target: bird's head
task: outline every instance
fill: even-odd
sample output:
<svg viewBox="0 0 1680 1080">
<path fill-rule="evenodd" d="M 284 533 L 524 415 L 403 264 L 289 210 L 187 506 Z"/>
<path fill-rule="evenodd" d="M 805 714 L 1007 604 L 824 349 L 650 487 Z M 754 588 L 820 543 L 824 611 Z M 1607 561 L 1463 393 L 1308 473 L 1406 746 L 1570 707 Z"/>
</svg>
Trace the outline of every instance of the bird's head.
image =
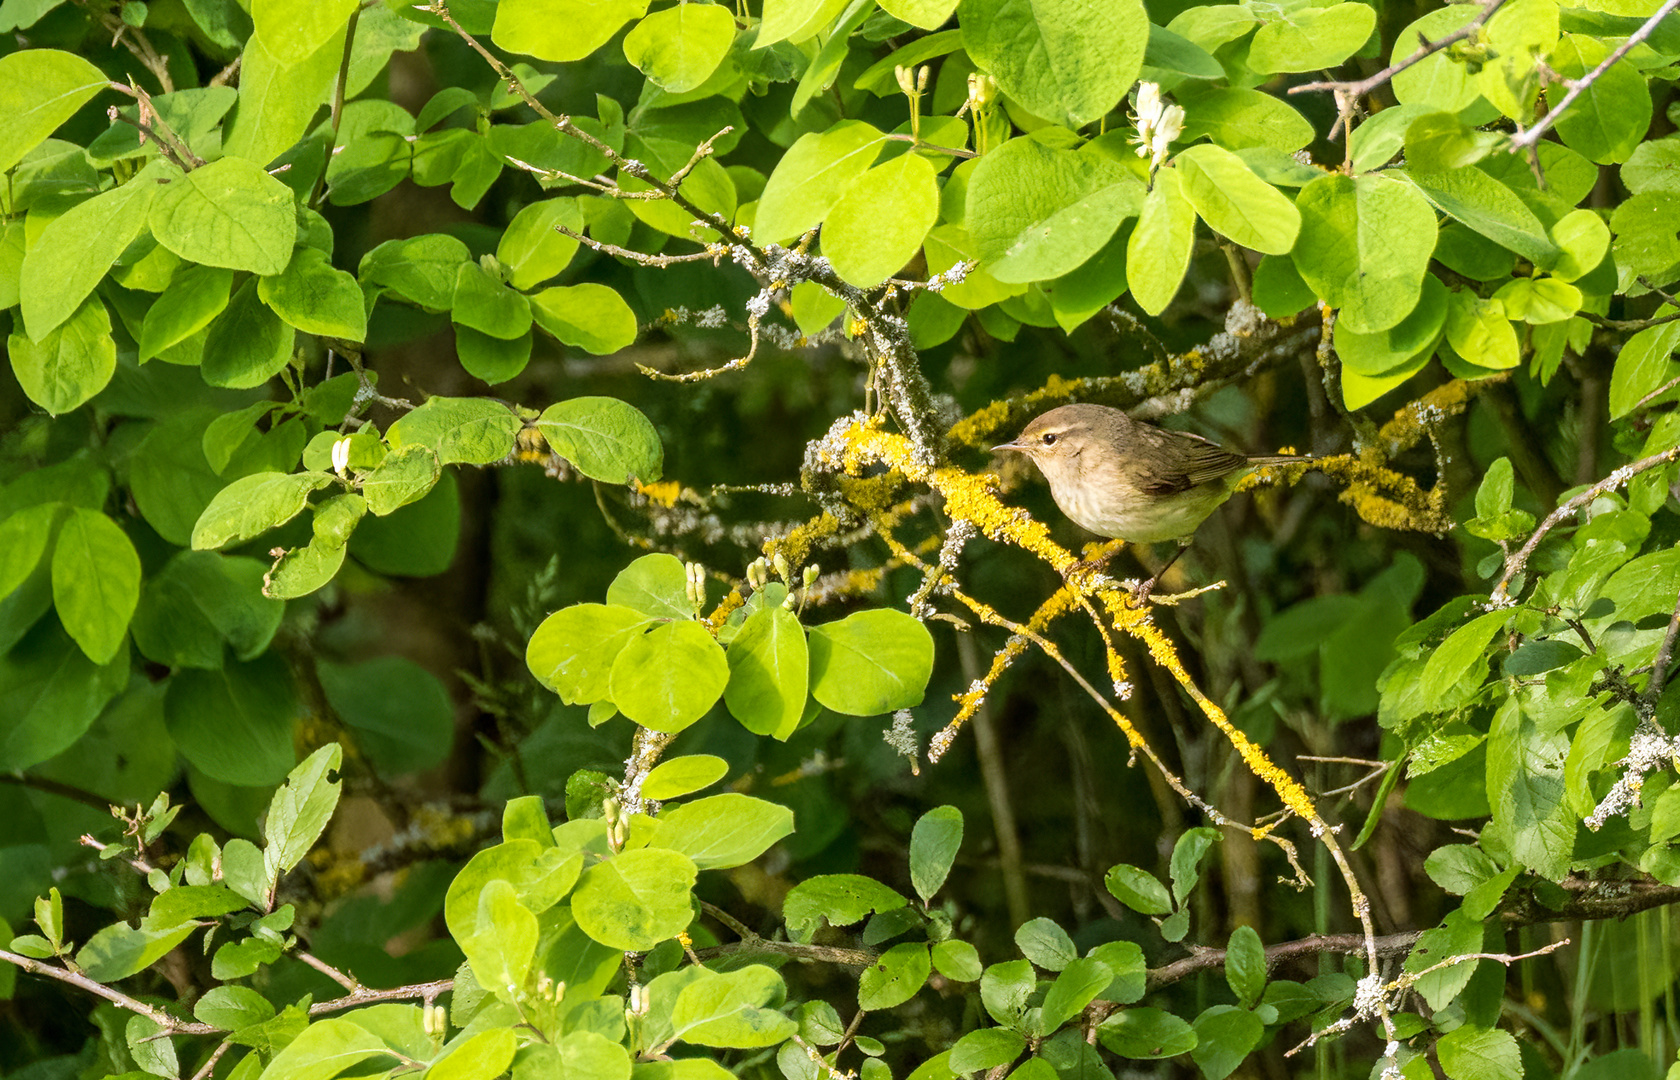
<svg viewBox="0 0 1680 1080">
<path fill-rule="evenodd" d="M 1107 438 L 1104 431 L 1105 422 L 1111 427 L 1113 422 L 1106 414 L 1115 412 L 1098 406 L 1070 405 L 1051 410 L 1033 419 L 1015 440 L 992 447 L 993 451 L 1010 450 L 1027 454 L 1047 477 L 1055 478 L 1060 474 L 1077 472 L 1086 450 L 1098 445 Z"/>
</svg>

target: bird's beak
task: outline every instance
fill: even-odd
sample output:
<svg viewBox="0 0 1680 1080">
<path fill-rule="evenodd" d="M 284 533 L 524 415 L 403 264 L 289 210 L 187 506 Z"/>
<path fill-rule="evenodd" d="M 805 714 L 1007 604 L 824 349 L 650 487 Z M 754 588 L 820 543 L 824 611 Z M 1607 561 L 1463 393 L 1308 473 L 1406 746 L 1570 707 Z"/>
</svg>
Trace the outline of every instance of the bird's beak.
<svg viewBox="0 0 1680 1080">
<path fill-rule="evenodd" d="M 1006 451 L 1029 452 L 1029 447 L 1025 445 L 1015 442 L 1009 442 L 991 447 L 992 452 L 1001 451 Z"/>
</svg>

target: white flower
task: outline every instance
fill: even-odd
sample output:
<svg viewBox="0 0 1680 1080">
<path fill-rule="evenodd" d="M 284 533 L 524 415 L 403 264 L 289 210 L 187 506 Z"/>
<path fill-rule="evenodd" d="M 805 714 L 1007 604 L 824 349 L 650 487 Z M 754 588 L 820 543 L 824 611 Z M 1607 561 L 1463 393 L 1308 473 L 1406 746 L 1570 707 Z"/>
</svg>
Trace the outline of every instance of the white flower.
<svg viewBox="0 0 1680 1080">
<path fill-rule="evenodd" d="M 1139 83 L 1135 121 L 1137 132 L 1133 139 L 1138 145 L 1138 156 L 1151 158 L 1150 167 L 1152 172 L 1166 160 L 1171 143 L 1182 133 L 1185 114 L 1181 106 L 1163 104 L 1158 83 L 1146 82 Z"/>
<path fill-rule="evenodd" d="M 335 441 L 331 449 L 331 461 L 334 472 L 340 474 L 344 473 L 348 465 L 352 440 L 348 437 Z"/>
</svg>

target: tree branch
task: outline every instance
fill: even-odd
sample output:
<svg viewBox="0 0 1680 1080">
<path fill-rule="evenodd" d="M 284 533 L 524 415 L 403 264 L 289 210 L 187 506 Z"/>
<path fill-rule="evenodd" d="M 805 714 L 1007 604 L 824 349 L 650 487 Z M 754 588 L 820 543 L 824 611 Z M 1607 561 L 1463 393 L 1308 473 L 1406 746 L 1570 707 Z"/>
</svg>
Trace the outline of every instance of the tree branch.
<svg viewBox="0 0 1680 1080">
<path fill-rule="evenodd" d="M 1608 69 L 1649 36 L 1660 22 L 1680 5 L 1680 0 L 1665 0 L 1664 4 L 1620 46 L 1609 54 L 1595 69 L 1575 81 L 1566 95 L 1533 126 L 1513 137 L 1511 143 L 1513 151 L 1533 147 L 1543 135 L 1575 100 L 1598 80 Z"/>
</svg>

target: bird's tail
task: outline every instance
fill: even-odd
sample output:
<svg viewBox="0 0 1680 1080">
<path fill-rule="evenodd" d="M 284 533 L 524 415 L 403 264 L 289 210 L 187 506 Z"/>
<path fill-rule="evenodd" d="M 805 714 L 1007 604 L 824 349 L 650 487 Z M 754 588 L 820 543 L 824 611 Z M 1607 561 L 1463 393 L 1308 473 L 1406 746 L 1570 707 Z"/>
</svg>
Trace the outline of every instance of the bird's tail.
<svg viewBox="0 0 1680 1080">
<path fill-rule="evenodd" d="M 1249 457 L 1246 462 L 1251 466 L 1272 466 L 1294 464 L 1309 462 L 1315 460 L 1309 455 L 1259 455 Z"/>
</svg>

